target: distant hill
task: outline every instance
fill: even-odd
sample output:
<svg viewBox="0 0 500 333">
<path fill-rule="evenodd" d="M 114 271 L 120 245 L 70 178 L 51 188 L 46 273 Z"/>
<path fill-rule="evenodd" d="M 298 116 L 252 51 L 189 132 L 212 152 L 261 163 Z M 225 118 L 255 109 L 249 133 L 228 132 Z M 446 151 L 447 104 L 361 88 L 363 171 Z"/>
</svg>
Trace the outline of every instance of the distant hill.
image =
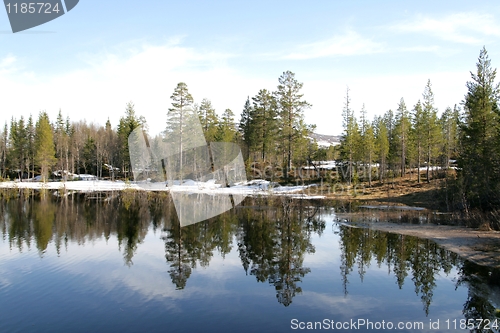
<svg viewBox="0 0 500 333">
<path fill-rule="evenodd" d="M 325 135 L 324 134 L 312 133 L 310 136 L 310 138 L 317 141 L 319 147 L 324 147 L 335 146 L 340 144 L 341 136 Z"/>
</svg>

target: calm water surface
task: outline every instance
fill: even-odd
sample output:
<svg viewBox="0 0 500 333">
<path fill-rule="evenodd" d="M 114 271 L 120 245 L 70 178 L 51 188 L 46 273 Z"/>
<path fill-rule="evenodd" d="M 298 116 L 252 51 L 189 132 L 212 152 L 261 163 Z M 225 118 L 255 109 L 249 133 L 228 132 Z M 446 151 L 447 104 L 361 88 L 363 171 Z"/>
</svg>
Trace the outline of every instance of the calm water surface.
<svg viewBox="0 0 500 333">
<path fill-rule="evenodd" d="M 77 195 L 63 199 L 51 196 L 25 195 L 0 199 L 0 332 L 289 332 L 308 322 L 333 322 L 354 321 L 423 323 L 424 329 L 396 329 L 392 331 L 421 331 L 444 332 L 461 331 L 460 320 L 486 318 L 494 320 L 496 309 L 500 307 L 500 272 L 472 264 L 428 240 L 349 227 L 337 222 L 349 216 L 338 207 L 324 207 L 303 201 L 246 199 L 242 206 L 208 221 L 181 228 L 169 199 L 145 194 L 139 195 L 125 194 L 104 197 Z M 439 329 L 430 330 L 430 323 L 439 321 Z"/>
</svg>

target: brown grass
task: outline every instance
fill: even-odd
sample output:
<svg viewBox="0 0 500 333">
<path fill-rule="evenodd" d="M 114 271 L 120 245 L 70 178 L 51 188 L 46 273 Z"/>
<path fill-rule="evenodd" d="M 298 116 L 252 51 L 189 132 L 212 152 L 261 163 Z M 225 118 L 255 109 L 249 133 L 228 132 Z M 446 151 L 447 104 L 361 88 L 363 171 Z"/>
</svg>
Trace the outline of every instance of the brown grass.
<svg viewBox="0 0 500 333">
<path fill-rule="evenodd" d="M 347 186 L 346 184 L 323 184 L 316 193 L 324 195 L 328 198 L 340 200 L 360 200 L 367 203 L 382 204 L 416 206 L 432 209 L 437 209 L 444 208 L 440 206 L 440 198 L 439 189 L 443 186 L 444 179 L 433 179 L 428 183 L 424 180 L 418 183 L 414 174 L 411 180 L 408 176 L 388 180 L 383 183 L 376 181 L 372 182 L 372 186 L 370 188 L 367 182 L 363 182 L 356 185 Z"/>
</svg>

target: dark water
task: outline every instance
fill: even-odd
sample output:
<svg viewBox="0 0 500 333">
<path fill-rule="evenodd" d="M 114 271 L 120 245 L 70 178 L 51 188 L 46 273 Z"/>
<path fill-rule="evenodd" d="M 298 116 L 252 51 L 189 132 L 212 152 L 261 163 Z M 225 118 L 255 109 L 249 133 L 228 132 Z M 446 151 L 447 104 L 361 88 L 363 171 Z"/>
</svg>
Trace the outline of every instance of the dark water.
<svg viewBox="0 0 500 333">
<path fill-rule="evenodd" d="M 61 199 L 48 195 L 43 199 L 38 195 L 0 199 L 0 332 L 280 332 L 299 331 L 308 324 L 325 329 L 342 323 L 344 331 L 367 330 L 389 331 L 389 322 L 394 325 L 393 331 L 426 331 L 439 332 L 464 331 L 466 319 L 474 326 L 482 319 L 494 320 L 500 304 L 500 273 L 465 261 L 428 240 L 349 227 L 337 223 L 339 209 L 302 201 L 247 199 L 242 206 L 208 221 L 180 228 L 172 205 L 168 198 L 156 195 L 123 193 L 114 198 L 78 195 Z M 396 327 L 400 322 L 410 329 Z"/>
</svg>

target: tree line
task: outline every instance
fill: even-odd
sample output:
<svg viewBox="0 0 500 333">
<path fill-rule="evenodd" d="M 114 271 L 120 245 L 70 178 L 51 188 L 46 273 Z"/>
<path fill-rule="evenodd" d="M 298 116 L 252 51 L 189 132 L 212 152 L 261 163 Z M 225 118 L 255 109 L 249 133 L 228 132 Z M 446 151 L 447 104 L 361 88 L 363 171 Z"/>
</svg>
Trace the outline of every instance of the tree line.
<svg viewBox="0 0 500 333">
<path fill-rule="evenodd" d="M 40 175 L 45 182 L 51 173 L 65 179 L 74 174 L 92 174 L 98 177 L 121 178 L 131 178 L 131 169 L 128 142 L 128 138 L 134 129 L 141 126 L 147 131 L 148 127 L 145 117 L 137 115 L 133 102 L 129 102 L 117 126 L 113 128 L 109 119 L 104 126 L 84 121 L 72 121 L 60 111 L 55 122 L 51 122 L 46 112 L 40 112 L 37 121 L 31 115 L 27 120 L 22 116 L 18 119 L 12 117 L 9 127 L 6 123 L 0 136 L 0 178 L 5 179 L 10 178 L 25 179 Z M 308 136 L 313 127 L 304 123 L 304 110 L 311 105 L 302 99 L 302 84 L 295 79 L 295 74 L 287 70 L 279 79 L 279 84 L 275 93 L 264 89 L 260 90 L 255 97 L 246 99 L 239 124 L 235 119 L 235 113 L 230 109 L 225 109 L 219 117 L 209 98 L 203 98 L 199 104 L 195 102 L 185 82 L 179 82 L 171 96 L 171 106 L 166 113 L 165 131 L 152 139 L 166 141 L 170 135 L 181 136 L 179 149 L 182 170 L 182 143 L 190 141 L 189 133 L 182 133 L 187 124 L 187 113 L 198 115 L 206 142 L 233 142 L 241 145 L 246 163 L 273 163 L 282 167 L 286 170 L 290 170 L 294 164 L 300 164 L 309 156 L 306 148 L 310 146 Z"/>
<path fill-rule="evenodd" d="M 367 181 L 370 187 L 374 177 L 383 182 L 389 178 L 408 176 L 415 177 L 419 184 L 422 176 L 421 167 L 425 173 L 425 181 L 429 182 L 433 179 L 444 178 L 443 190 L 447 207 L 452 210 L 458 209 L 467 212 L 471 209 L 486 211 L 495 210 L 500 204 L 500 131 L 499 84 L 495 83 L 496 69 L 492 68 L 486 49 L 483 47 L 479 55 L 475 73 L 471 72 L 471 80 L 466 83 L 467 91 L 463 101 L 453 107 L 448 107 L 440 116 L 434 102 L 434 96 L 430 79 L 424 88 L 421 99 L 409 109 L 402 97 L 396 110 L 389 110 L 381 116 L 377 116 L 371 121 L 367 120 L 365 107 L 361 110 L 359 120 L 352 109 L 348 88 L 342 114 L 344 129 L 338 156 L 339 177 L 348 183 Z"/>
<path fill-rule="evenodd" d="M 435 105 L 431 81 L 425 85 L 421 98 L 414 106 L 407 106 L 402 97 L 396 110 L 390 110 L 370 121 L 364 106 L 357 117 L 352 107 L 348 88 L 342 113 L 343 129 L 341 144 L 337 148 L 321 149 L 309 137 L 316 126 L 305 123 L 304 113 L 311 105 L 302 96 L 303 85 L 290 70 L 285 72 L 279 77 L 276 91 L 260 89 L 254 97 L 247 97 L 238 123 L 233 111 L 227 108 L 219 117 L 208 97 L 196 104 L 185 82 L 178 83 L 171 96 L 171 106 L 166 113 L 165 131 L 154 139 L 167 140 L 169 135 L 181 136 L 179 151 L 182 155 L 182 143 L 190 141 L 190 134 L 183 132 L 188 113 L 197 115 L 207 142 L 221 141 L 237 143 L 242 149 L 248 170 L 271 170 L 271 176 L 265 172 L 258 174 L 290 182 L 297 174 L 292 170 L 319 160 L 335 159 L 337 165 L 332 180 L 353 183 L 364 181 L 371 187 L 374 180 L 384 183 L 387 179 L 408 175 L 418 181 L 427 181 L 448 175 L 445 171 L 452 167 L 456 169 L 455 177 L 446 183 L 448 202 L 462 209 L 474 208 L 491 209 L 500 205 L 500 131 L 499 86 L 495 83 L 496 71 L 492 67 L 485 48 L 480 51 L 476 73 L 471 73 L 471 81 L 467 82 L 468 91 L 463 101 L 439 113 Z M 147 131 L 148 124 L 143 116 L 137 116 L 133 102 L 129 102 L 117 126 L 113 128 L 109 120 L 103 126 L 83 121 L 71 121 L 60 112 L 55 122 L 51 122 L 46 112 L 41 112 L 37 119 L 12 118 L 9 127 L 6 123 L 0 134 L 0 174 L 2 178 L 30 178 L 39 173 L 45 181 L 51 170 L 66 179 L 68 174 L 90 173 L 99 177 L 130 178 L 130 159 L 128 147 L 128 135 L 140 125 Z M 183 168 L 181 155 L 181 175 Z"/>
<path fill-rule="evenodd" d="M 421 182 L 421 168 L 425 169 L 425 180 L 429 183 L 438 166 L 446 169 L 450 167 L 450 163 L 458 158 L 459 138 L 459 128 L 461 116 L 461 110 L 460 106 L 449 107 L 438 117 L 438 111 L 434 104 L 434 94 L 429 79 L 423 91 L 422 98 L 410 110 L 402 97 L 396 110 L 388 110 L 383 115 L 377 116 L 371 121 L 367 119 L 367 112 L 364 105 L 361 110 L 359 120 L 355 115 L 347 89 L 342 116 L 344 130 L 339 151 L 339 168 L 341 172 L 339 176 L 349 183 L 364 180 L 371 186 L 372 180 L 376 178 L 381 182 L 388 178 L 401 177 L 408 173 L 415 176 L 418 182 Z"/>
</svg>

